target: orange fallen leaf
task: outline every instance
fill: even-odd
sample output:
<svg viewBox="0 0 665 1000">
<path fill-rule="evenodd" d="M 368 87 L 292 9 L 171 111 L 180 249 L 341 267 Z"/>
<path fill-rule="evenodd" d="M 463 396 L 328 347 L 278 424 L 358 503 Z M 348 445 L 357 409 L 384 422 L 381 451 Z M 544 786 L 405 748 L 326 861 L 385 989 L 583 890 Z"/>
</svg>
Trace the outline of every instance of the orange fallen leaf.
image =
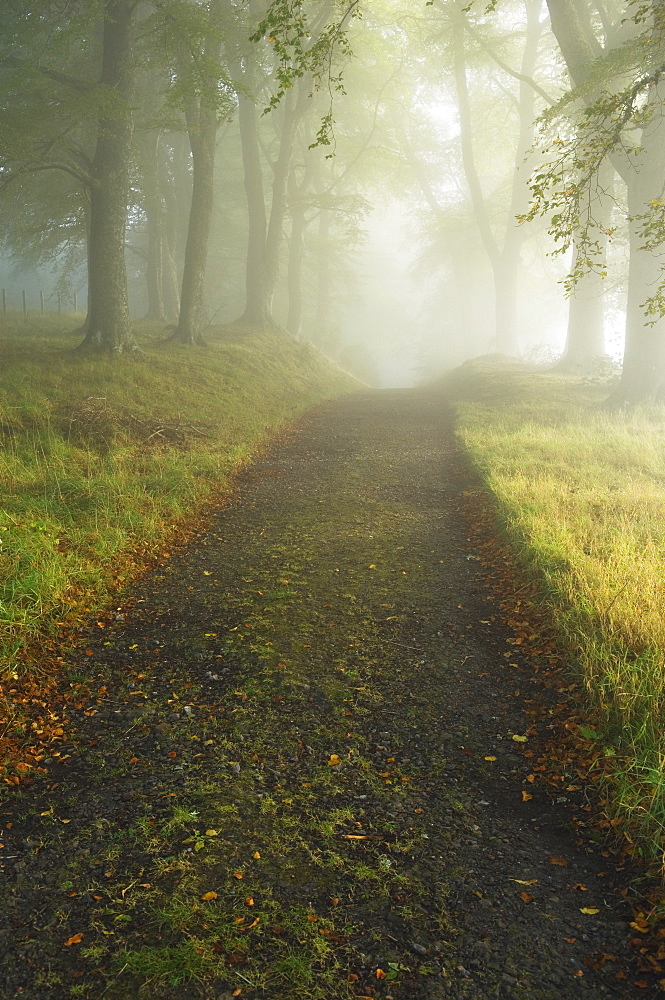
<svg viewBox="0 0 665 1000">
<path fill-rule="evenodd" d="M 242 989 L 239 988 L 234 991 L 233 990 L 232 996 L 235 997 L 240 996 L 242 993 Z"/>
<path fill-rule="evenodd" d="M 377 979 L 381 980 L 385 979 L 387 975 L 385 971 L 379 968 L 377 968 L 375 974 Z"/>
<path fill-rule="evenodd" d="M 255 853 L 254 851 L 253 858 L 256 859 L 260 859 L 261 856 L 259 852 L 257 850 Z"/>
<path fill-rule="evenodd" d="M 358 974 L 353 973 L 349 973 L 347 976 L 347 982 L 352 983 L 354 983 L 358 982 L 359 978 Z"/>
<path fill-rule="evenodd" d="M 535 897 L 524 891 L 520 893 L 521 900 L 526 904 L 529 904 L 533 902 Z"/>
<path fill-rule="evenodd" d="M 254 901 L 253 897 L 249 896 L 245 898 L 245 901 L 246 905 L 250 906 L 254 906 Z"/>
<path fill-rule="evenodd" d="M 307 918 L 309 922 L 314 922 L 318 921 L 319 917 L 313 914 L 309 914 Z"/>
<path fill-rule="evenodd" d="M 258 916 L 251 924 L 247 926 L 246 930 L 252 929 L 260 923 L 260 919 Z"/>
<path fill-rule="evenodd" d="M 82 932 L 78 932 L 80 933 L 75 934 L 69 938 L 64 942 L 64 946 L 69 946 L 80 943 L 84 936 Z"/>
<path fill-rule="evenodd" d="M 235 878 L 240 879 L 244 878 L 244 874 L 240 872 L 234 872 L 233 874 Z"/>
<path fill-rule="evenodd" d="M 200 897 L 204 901 L 210 901 L 218 898 L 218 894 L 214 891 L 210 891 L 205 893 Z"/>
<path fill-rule="evenodd" d="M 554 865 L 563 866 L 567 866 L 568 863 L 566 859 L 560 856 L 554 856 L 550 858 L 550 864 Z"/>
<path fill-rule="evenodd" d="M 533 797 L 532 795 L 524 790 L 522 790 L 521 793 L 521 797 L 523 802 L 525 802 L 530 801 Z"/>
</svg>

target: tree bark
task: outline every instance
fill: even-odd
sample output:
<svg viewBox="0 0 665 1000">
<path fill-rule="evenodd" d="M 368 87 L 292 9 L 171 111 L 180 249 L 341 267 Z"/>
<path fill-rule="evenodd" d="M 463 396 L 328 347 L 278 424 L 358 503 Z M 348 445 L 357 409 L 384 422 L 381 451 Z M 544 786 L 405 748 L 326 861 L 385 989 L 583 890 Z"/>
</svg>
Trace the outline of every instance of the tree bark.
<svg viewBox="0 0 665 1000">
<path fill-rule="evenodd" d="M 306 166 L 304 176 L 298 185 L 292 171 L 290 184 L 291 190 L 289 211 L 291 216 L 291 231 L 289 243 L 287 279 L 288 291 L 288 309 L 286 328 L 295 338 L 300 338 L 302 331 L 303 309 L 303 297 L 302 280 L 304 260 L 305 233 L 307 225 L 307 207 L 305 198 L 309 182 L 310 172 Z"/>
<path fill-rule="evenodd" d="M 220 27 L 223 12 L 222 0 L 212 0 L 210 7 L 210 31 L 204 46 L 205 79 L 201 82 L 201 92 L 197 102 L 189 107 L 186 113 L 192 156 L 192 194 L 181 290 L 179 323 L 174 337 L 180 344 L 203 345 L 202 323 L 209 238 L 213 204 L 215 155 L 218 123 L 218 90 L 219 68 L 222 46 Z"/>
<path fill-rule="evenodd" d="M 642 150 L 638 158 L 629 158 L 620 151 L 611 155 L 611 160 L 627 186 L 630 254 L 624 359 L 621 383 L 609 400 L 611 407 L 652 400 L 660 394 L 665 384 L 665 318 L 657 319 L 655 323 L 647 322 L 644 313 L 644 302 L 655 293 L 662 280 L 662 269 L 656 257 L 649 251 L 641 249 L 644 241 L 640 234 L 639 216 L 647 212 L 652 200 L 662 195 L 662 162 L 665 149 L 665 137 L 660 108 L 665 89 L 662 84 L 650 88 L 648 95 L 648 104 L 653 112 L 642 129 L 641 144 Z M 579 10 L 572 0 L 547 0 L 553 30 L 575 86 L 583 83 L 595 53 L 581 20 Z M 659 59 L 662 11 L 663 3 L 658 1 L 654 6 L 653 60 Z M 628 19 L 625 23 L 624 40 L 635 32 L 635 27 Z"/>
<path fill-rule="evenodd" d="M 267 218 L 258 133 L 257 111 L 253 100 L 245 94 L 239 93 L 239 119 L 244 175 L 244 185 L 247 199 L 248 221 L 248 237 L 246 261 L 246 306 L 240 321 L 246 325 L 261 328 L 272 324 L 268 291 L 265 258 Z"/>
<path fill-rule="evenodd" d="M 159 182 L 159 159 L 161 140 L 159 133 L 151 132 L 144 135 L 143 146 L 143 169 L 144 203 L 148 239 L 146 272 L 147 308 L 145 319 L 160 322 L 165 320 L 165 311 L 163 293 L 163 273 L 165 242 L 164 223 L 164 211 Z"/>
<path fill-rule="evenodd" d="M 91 191 L 89 259 L 89 311 L 87 332 L 80 348 L 109 350 L 115 353 L 121 353 L 134 348 L 129 316 L 125 256 L 125 239 L 131 155 L 132 25 L 135 4 L 129 0 L 107 0 L 104 9 L 103 45 L 100 84 L 114 92 L 116 106 L 112 118 L 106 115 L 99 120 L 98 135 L 93 163 L 93 183 Z"/>
<path fill-rule="evenodd" d="M 164 220 L 162 256 L 162 289 L 165 317 L 170 322 L 176 321 L 179 315 L 180 307 L 179 283 L 176 262 L 178 242 L 178 194 L 175 181 L 175 167 L 170 156 L 175 157 L 175 149 L 168 155 L 166 145 L 163 139 L 160 143 L 159 158 L 159 185 L 164 214 Z"/>
</svg>

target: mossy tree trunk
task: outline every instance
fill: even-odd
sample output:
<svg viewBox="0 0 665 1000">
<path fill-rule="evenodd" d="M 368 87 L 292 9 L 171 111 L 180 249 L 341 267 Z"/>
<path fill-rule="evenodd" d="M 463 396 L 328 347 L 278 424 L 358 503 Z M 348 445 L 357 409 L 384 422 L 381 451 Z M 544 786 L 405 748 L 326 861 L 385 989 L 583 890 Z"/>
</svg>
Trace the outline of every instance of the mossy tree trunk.
<svg viewBox="0 0 665 1000">
<path fill-rule="evenodd" d="M 89 308 L 86 336 L 80 348 L 105 350 L 120 353 L 134 348 L 129 316 L 125 254 L 125 241 L 131 155 L 132 124 L 131 107 L 132 77 L 132 33 L 135 3 L 130 0 L 107 0 L 104 6 L 102 65 L 99 81 L 101 90 L 107 90 L 106 113 L 99 119 L 90 201 L 89 266 Z"/>
<path fill-rule="evenodd" d="M 214 170 L 219 110 L 219 81 L 221 70 L 220 62 L 222 49 L 221 25 L 224 0 L 210 0 L 210 27 L 203 54 L 204 75 L 197 100 L 193 101 L 185 111 L 192 155 L 192 192 L 180 300 L 180 315 L 174 339 L 183 344 L 200 345 L 204 343 L 202 324 L 209 239 L 214 196 Z"/>
</svg>

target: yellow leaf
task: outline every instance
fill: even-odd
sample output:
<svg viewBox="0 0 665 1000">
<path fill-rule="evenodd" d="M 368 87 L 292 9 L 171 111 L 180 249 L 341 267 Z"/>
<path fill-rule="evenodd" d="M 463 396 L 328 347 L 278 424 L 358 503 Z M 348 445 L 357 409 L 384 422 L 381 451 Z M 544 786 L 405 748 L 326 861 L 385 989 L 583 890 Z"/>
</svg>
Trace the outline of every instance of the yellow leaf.
<svg viewBox="0 0 665 1000">
<path fill-rule="evenodd" d="M 328 761 L 328 766 L 334 766 L 338 765 L 342 763 L 341 758 L 336 754 L 331 754 L 330 758 Z"/>
<path fill-rule="evenodd" d="M 522 743 L 527 741 L 527 737 L 525 736 L 515 734 L 511 736 L 513 741 Z"/>
<path fill-rule="evenodd" d="M 214 829 L 210 829 L 206 830 L 206 836 L 210 837 L 214 837 L 218 836 L 218 832 Z"/>
<path fill-rule="evenodd" d="M 370 569 L 376 569 L 376 565 L 375 564 L 371 564 L 367 567 Z"/>
<path fill-rule="evenodd" d="M 255 853 L 254 851 L 253 858 L 256 859 L 260 859 L 261 856 L 259 852 L 257 850 Z"/>
<path fill-rule="evenodd" d="M 532 885 L 537 883 L 538 879 L 529 880 L 513 879 L 509 880 L 519 884 L 526 885 Z"/>
<path fill-rule="evenodd" d="M 205 893 L 200 897 L 204 901 L 210 901 L 218 898 L 218 894 L 214 891 L 210 891 Z"/>
<path fill-rule="evenodd" d="M 525 801 L 530 801 L 533 797 L 532 795 L 524 790 L 522 790 L 521 793 L 522 801 L 527 802 Z"/>
<path fill-rule="evenodd" d="M 493 756 L 489 755 L 491 756 L 486 756 L 484 759 L 491 762 L 495 761 L 498 759 L 494 756 Z"/>
<path fill-rule="evenodd" d="M 591 915 L 599 913 L 599 908 L 589 907 L 583 907 L 585 908 L 580 908 L 580 912 L 586 914 Z"/>
</svg>

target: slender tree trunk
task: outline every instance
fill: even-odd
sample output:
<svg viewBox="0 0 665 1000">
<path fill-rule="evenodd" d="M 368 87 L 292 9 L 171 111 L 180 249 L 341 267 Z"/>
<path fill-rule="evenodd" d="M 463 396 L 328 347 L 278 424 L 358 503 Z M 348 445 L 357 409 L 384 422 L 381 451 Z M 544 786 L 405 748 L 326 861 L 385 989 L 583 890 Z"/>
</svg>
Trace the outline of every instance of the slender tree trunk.
<svg viewBox="0 0 665 1000">
<path fill-rule="evenodd" d="M 88 329 L 81 348 L 99 348 L 119 353 L 134 347 L 129 319 L 125 254 L 125 239 L 131 153 L 132 122 L 131 117 L 131 45 L 134 2 L 130 0 L 107 0 L 104 9 L 103 53 L 100 83 L 117 94 L 117 106 L 114 116 L 100 118 L 94 159 L 90 211 L 89 277 L 89 306 Z"/>
<path fill-rule="evenodd" d="M 248 237 L 246 263 L 246 307 L 240 322 L 250 326 L 263 327 L 271 325 L 270 298 L 267 283 L 265 260 L 267 221 L 263 180 L 258 135 L 257 111 L 253 100 L 244 94 L 239 93 L 239 120 L 248 216 Z"/>
<path fill-rule="evenodd" d="M 156 321 L 163 321 L 165 317 L 162 282 L 163 278 L 163 261 L 165 245 L 164 218 L 164 209 L 159 182 L 159 158 L 161 146 L 161 138 L 158 132 L 147 133 L 143 142 L 143 164 L 144 206 L 146 217 L 148 237 L 146 279 L 148 304 L 145 319 Z"/>
<path fill-rule="evenodd" d="M 317 257 L 317 295 L 315 317 L 314 343 L 324 350 L 330 349 L 332 288 L 332 275 L 330 249 L 330 234 L 332 219 L 332 212 L 328 209 L 322 208 L 319 217 Z"/>
<path fill-rule="evenodd" d="M 210 7 L 211 29 L 205 44 L 203 57 L 206 64 L 206 73 L 197 107 L 190 107 L 186 115 L 192 154 L 192 194 L 183 273 L 180 314 L 175 339 L 184 344 L 203 344 L 203 336 L 201 331 L 210 227 L 213 207 L 215 153 L 218 123 L 218 80 L 222 43 L 219 28 L 223 11 L 222 0 L 212 0 Z"/>
<path fill-rule="evenodd" d="M 297 123 L 303 112 L 306 101 L 306 95 L 311 91 L 311 82 L 308 78 L 298 84 L 297 92 L 293 89 L 289 90 L 283 100 L 282 117 L 278 155 L 274 170 L 270 213 L 267 227 L 264 258 L 266 277 L 266 291 L 269 310 L 272 314 L 272 301 L 279 276 L 280 250 L 283 240 L 285 219 L 287 204 L 287 190 L 294 147 L 294 142 Z"/>
<path fill-rule="evenodd" d="M 646 212 L 652 199 L 659 197 L 663 184 L 661 168 L 665 144 L 662 123 L 652 120 L 647 130 L 652 134 L 643 135 L 644 152 L 640 158 L 640 171 L 634 175 L 628 189 L 630 260 L 629 267 L 625 347 L 621 383 L 610 399 L 610 405 L 630 404 L 652 401 L 662 395 L 665 384 L 665 318 L 658 318 L 653 323 L 646 320 L 644 313 L 646 299 L 653 295 L 663 280 L 662 262 L 658 256 L 642 248 L 644 240 L 640 232 L 641 226 L 639 216 Z"/>
<path fill-rule="evenodd" d="M 289 244 L 287 282 L 288 286 L 288 311 L 286 323 L 286 327 L 294 337 L 300 338 L 302 331 L 303 307 L 303 296 L 302 281 L 304 258 L 305 232 L 307 224 L 305 196 L 309 179 L 309 174 L 307 170 L 301 184 L 296 184 L 293 177 L 290 211 L 292 225 Z"/>
<path fill-rule="evenodd" d="M 159 157 L 159 185 L 164 214 L 162 258 L 162 276 L 161 280 L 165 317 L 170 322 L 177 320 L 180 309 L 180 301 L 178 275 L 175 261 L 178 241 L 178 198 L 172 166 L 171 155 L 176 155 L 173 151 L 167 156 L 166 143 L 162 140 L 160 144 Z"/>
</svg>

